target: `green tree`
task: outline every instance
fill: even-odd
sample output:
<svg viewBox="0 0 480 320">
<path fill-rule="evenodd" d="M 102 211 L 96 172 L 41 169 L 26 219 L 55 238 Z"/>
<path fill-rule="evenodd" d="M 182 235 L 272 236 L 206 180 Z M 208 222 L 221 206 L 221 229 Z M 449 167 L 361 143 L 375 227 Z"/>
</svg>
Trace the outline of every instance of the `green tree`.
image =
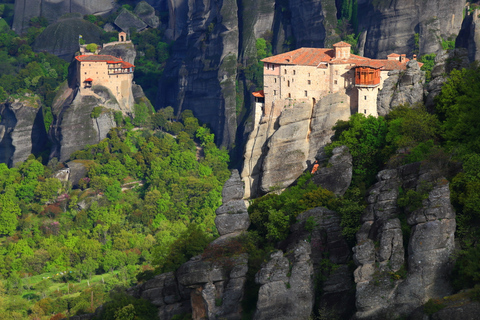
<svg viewBox="0 0 480 320">
<path fill-rule="evenodd" d="M 18 201 L 11 191 L 0 195 L 0 234 L 7 235 L 12 235 L 15 231 L 17 227 L 18 223 L 17 217 L 22 213 L 18 205 Z"/>
<path fill-rule="evenodd" d="M 98 45 L 97 47 L 97 44 L 93 43 L 91 43 L 86 46 L 86 50 L 91 51 L 89 52 L 95 53 L 97 49 Z"/>
</svg>

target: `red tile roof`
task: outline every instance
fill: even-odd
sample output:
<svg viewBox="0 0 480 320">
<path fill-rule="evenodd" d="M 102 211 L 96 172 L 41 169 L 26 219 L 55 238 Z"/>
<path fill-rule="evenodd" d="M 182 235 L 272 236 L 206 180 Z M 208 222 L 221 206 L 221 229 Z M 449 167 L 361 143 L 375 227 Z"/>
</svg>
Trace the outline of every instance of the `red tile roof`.
<svg viewBox="0 0 480 320">
<path fill-rule="evenodd" d="M 88 78 L 83 81 L 85 82 L 91 82 L 94 80 L 92 78 Z"/>
<path fill-rule="evenodd" d="M 264 90 L 260 90 L 262 91 L 253 92 L 252 94 L 254 97 L 263 98 L 265 97 L 264 92 Z"/>
<path fill-rule="evenodd" d="M 301 48 L 292 51 L 266 58 L 262 60 L 262 62 L 286 65 L 294 65 L 315 66 L 321 68 L 326 68 L 326 64 L 349 64 L 353 66 L 359 66 L 368 67 L 390 71 L 391 70 L 406 70 L 406 63 L 410 60 L 405 58 L 403 62 L 396 59 L 392 60 L 384 59 L 372 59 L 351 54 L 349 59 L 335 60 L 334 58 L 335 54 L 333 49 L 317 48 Z M 391 54 L 390 57 L 398 57 L 401 55 Z M 342 42 L 334 45 L 343 46 Z"/>
<path fill-rule="evenodd" d="M 351 45 L 350 44 L 343 41 L 333 44 L 333 47 L 351 47 Z"/>
<path fill-rule="evenodd" d="M 80 55 L 75 57 L 76 60 L 82 62 L 105 62 L 109 64 L 114 64 L 121 63 L 121 68 L 127 68 L 134 67 L 134 65 L 130 63 L 124 61 L 120 58 L 115 57 L 110 55 Z"/>
<path fill-rule="evenodd" d="M 400 55 L 395 53 L 392 53 L 387 56 L 388 57 L 400 57 Z"/>
</svg>

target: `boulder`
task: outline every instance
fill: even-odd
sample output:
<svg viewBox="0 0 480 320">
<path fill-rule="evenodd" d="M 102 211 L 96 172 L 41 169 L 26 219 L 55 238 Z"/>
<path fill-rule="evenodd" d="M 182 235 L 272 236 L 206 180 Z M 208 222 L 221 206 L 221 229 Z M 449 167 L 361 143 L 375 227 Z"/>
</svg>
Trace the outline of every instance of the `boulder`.
<svg viewBox="0 0 480 320">
<path fill-rule="evenodd" d="M 134 10 L 134 13 L 146 24 L 150 27 L 155 28 L 156 28 L 160 25 L 160 21 L 159 19 L 155 14 L 155 9 L 149 4 L 145 1 L 140 1 L 137 5 Z"/>
</svg>

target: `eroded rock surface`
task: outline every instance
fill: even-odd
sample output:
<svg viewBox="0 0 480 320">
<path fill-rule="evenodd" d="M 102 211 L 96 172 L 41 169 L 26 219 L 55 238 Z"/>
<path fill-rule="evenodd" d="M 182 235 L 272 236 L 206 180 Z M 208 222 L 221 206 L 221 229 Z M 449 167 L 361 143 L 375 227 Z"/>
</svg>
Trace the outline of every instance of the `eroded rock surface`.
<svg viewBox="0 0 480 320">
<path fill-rule="evenodd" d="M 15 10 L 13 26 L 14 31 L 19 34 L 23 33 L 29 26 L 30 19 L 34 17 L 45 17 L 50 23 L 55 22 L 63 15 L 69 13 L 80 13 L 82 16 L 88 14 L 105 14 L 111 11 L 114 7 L 114 1 L 110 0 L 57 0 L 53 1 L 49 0 L 15 0 Z M 75 38 L 76 41 L 79 38 Z"/>
<path fill-rule="evenodd" d="M 435 171 L 421 166 L 419 162 L 397 168 L 381 171 L 377 176 L 378 182 L 371 188 L 367 199 L 368 207 L 362 218 L 362 226 L 357 235 L 357 244 L 354 248 L 354 260 L 358 267 L 355 271 L 357 319 L 374 319 L 389 318 L 408 315 L 417 307 L 424 304 L 428 299 L 442 297 L 451 293 L 451 288 L 447 280 L 451 265 L 450 257 L 454 249 L 455 213 L 450 203 L 450 194 L 448 181 Z M 407 235 L 409 239 L 405 239 L 402 230 L 408 230 Z M 421 204 L 414 200 L 420 197 Z M 406 207 L 401 209 L 399 203 Z"/>
<path fill-rule="evenodd" d="M 432 53 L 442 48 L 441 43 L 442 38 L 446 40 L 457 35 L 461 27 L 465 5 L 465 0 L 427 0 L 423 1 L 407 0 L 379 1 L 365 0 L 358 2 L 358 30 L 363 30 L 359 43 L 360 54 L 372 58 L 384 58 L 392 52 L 410 54 L 418 47 L 419 55 Z M 415 37 L 416 33 L 420 40 L 416 44 Z"/>
<path fill-rule="evenodd" d="M 379 116 L 384 116 L 390 112 L 396 106 L 407 104 L 412 105 L 423 102 L 424 94 L 425 72 L 421 71 L 417 61 L 412 60 L 407 63 L 407 68 L 405 72 L 395 71 L 391 71 L 388 73 L 389 77 L 384 82 L 382 90 L 379 91 L 377 98 L 377 110 Z"/>
<path fill-rule="evenodd" d="M 42 151 L 48 139 L 45 128 L 40 99 L 39 97 L 29 95 L 0 105 L 0 163 L 5 163 L 9 166 L 12 166 L 19 162 L 25 161 L 30 154 L 36 154 Z"/>
<path fill-rule="evenodd" d="M 250 221 L 245 203 L 243 199 L 244 194 L 243 183 L 239 175 L 238 170 L 233 170 L 231 176 L 224 186 L 222 192 L 222 200 L 223 204 L 216 210 L 215 224 L 220 235 L 223 236 L 230 234 L 247 230 L 250 225 Z"/>
<path fill-rule="evenodd" d="M 322 280 L 317 282 L 316 285 L 322 288 L 316 292 L 321 292 L 321 296 L 317 296 L 321 308 L 324 308 L 331 317 L 339 317 L 342 319 L 348 319 L 353 313 L 355 301 L 353 276 L 348 264 L 351 257 L 351 251 L 349 246 L 342 234 L 342 229 L 340 225 L 340 218 L 336 212 L 320 207 L 306 211 L 297 216 L 297 222 L 290 227 L 291 233 L 286 242 L 289 243 L 287 247 L 287 253 L 296 243 L 305 242 L 309 242 L 311 246 L 311 259 L 315 277 Z"/>
<path fill-rule="evenodd" d="M 313 162 L 319 148 L 329 142 L 334 133 L 332 128 L 338 120 L 347 120 L 351 114 L 348 102 L 350 97 L 341 93 L 336 93 L 325 96 L 313 106 L 311 103 L 299 102 L 286 105 L 278 118 L 268 118 L 261 120 L 250 135 L 246 145 L 244 166 L 242 173 L 242 177 L 245 182 L 246 188 L 245 197 L 252 197 L 268 192 L 273 188 L 285 188 L 298 178 L 305 170 L 309 162 Z"/>
<path fill-rule="evenodd" d="M 316 157 L 318 165 L 326 165 L 321 167 L 313 174 L 312 180 L 314 183 L 340 196 L 344 195 L 351 183 L 353 168 L 352 157 L 347 146 L 341 146 L 333 149 L 332 154 L 327 163 L 323 163 L 327 160 L 322 148 Z"/>
<path fill-rule="evenodd" d="M 468 57 L 471 62 L 476 61 L 480 61 L 480 9 L 476 9 L 472 12 L 468 12 L 463 22 L 462 27 L 459 34 L 457 38 L 456 45 L 458 47 L 466 48 L 468 52 Z"/>
<path fill-rule="evenodd" d="M 271 254 L 270 259 L 256 275 L 255 282 L 261 285 L 258 296 L 257 308 L 254 317 L 255 320 L 284 319 L 309 319 L 312 311 L 314 299 L 314 286 L 313 265 L 311 259 L 311 245 L 307 242 L 298 242 L 286 255 L 280 250 Z"/>
</svg>

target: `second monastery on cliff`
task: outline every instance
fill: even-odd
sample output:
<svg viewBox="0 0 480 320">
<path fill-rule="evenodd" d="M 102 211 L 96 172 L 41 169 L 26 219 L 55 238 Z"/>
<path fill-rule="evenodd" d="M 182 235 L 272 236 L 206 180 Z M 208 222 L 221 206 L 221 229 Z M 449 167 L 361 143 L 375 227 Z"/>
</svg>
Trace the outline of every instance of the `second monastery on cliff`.
<svg viewBox="0 0 480 320">
<path fill-rule="evenodd" d="M 302 48 L 263 59 L 264 65 L 264 90 L 253 93 L 256 103 L 256 124 L 263 117 L 278 117 L 288 100 L 315 104 L 318 100 L 328 94 L 341 91 L 347 94 L 350 99 L 349 103 L 352 113 L 360 113 L 377 116 L 377 92 L 383 88 L 383 83 L 388 77 L 388 72 L 394 70 L 405 70 L 408 60 L 405 55 L 391 54 L 385 59 L 372 59 L 359 56 L 350 53 L 351 45 L 344 42 L 340 42 L 333 45 L 334 49 L 316 48 Z"/>
</svg>

